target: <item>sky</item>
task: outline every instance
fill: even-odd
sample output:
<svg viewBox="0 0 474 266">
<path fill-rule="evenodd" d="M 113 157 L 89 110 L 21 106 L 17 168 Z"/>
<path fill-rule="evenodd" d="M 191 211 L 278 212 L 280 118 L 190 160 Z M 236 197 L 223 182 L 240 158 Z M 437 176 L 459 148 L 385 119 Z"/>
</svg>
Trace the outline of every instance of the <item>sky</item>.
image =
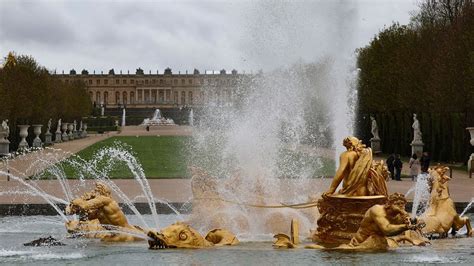
<svg viewBox="0 0 474 266">
<path fill-rule="evenodd" d="M 166 67 L 172 67 L 173 73 L 191 71 L 196 68 L 202 72 L 206 70 L 236 69 L 240 72 L 272 69 L 297 62 L 314 62 L 329 56 L 351 56 L 356 48 L 366 46 L 379 30 L 394 23 L 409 24 L 410 12 L 417 10 L 417 0 L 324 0 L 320 1 L 290 0 L 238 0 L 228 1 L 220 0 L 106 1 L 72 0 L 68 1 L 52 0 L 1 0 L 0 5 L 0 56 L 5 57 L 10 50 L 20 54 L 31 55 L 42 65 L 58 73 L 72 69 L 79 71 L 83 69 L 98 73 L 114 68 L 116 73 L 120 71 L 134 73 L 139 66 L 147 73 L 162 73 Z"/>
</svg>

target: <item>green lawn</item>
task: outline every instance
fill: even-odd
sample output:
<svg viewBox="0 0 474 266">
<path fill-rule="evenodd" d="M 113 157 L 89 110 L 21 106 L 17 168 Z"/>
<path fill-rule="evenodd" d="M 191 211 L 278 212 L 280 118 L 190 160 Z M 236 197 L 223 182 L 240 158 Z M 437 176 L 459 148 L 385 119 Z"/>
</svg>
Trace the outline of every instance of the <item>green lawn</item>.
<svg viewBox="0 0 474 266">
<path fill-rule="evenodd" d="M 105 147 L 112 147 L 118 144 L 130 150 L 135 157 L 142 166 L 147 178 L 188 178 L 187 165 L 187 144 L 191 141 L 190 137 L 177 136 L 143 136 L 137 137 L 133 136 L 125 137 L 113 137 L 103 141 L 96 143 L 77 153 L 79 157 L 87 161 L 95 157 L 96 152 Z M 133 176 L 124 162 L 118 162 L 111 168 L 110 175 L 111 178 L 129 178 Z M 77 176 L 76 170 L 66 164 L 64 166 L 67 178 L 73 178 Z M 103 163 L 99 163 L 97 168 L 109 167 Z"/>
<path fill-rule="evenodd" d="M 210 152 L 211 156 L 197 156 L 198 151 L 191 152 L 192 142 L 192 138 L 184 136 L 118 136 L 93 144 L 60 164 L 60 166 L 64 171 L 67 178 L 77 178 L 82 175 L 86 178 L 90 178 L 91 174 L 70 165 L 78 161 L 80 166 L 87 165 L 82 160 L 90 163 L 96 162 L 93 167 L 86 167 L 111 178 L 132 178 L 133 176 L 125 161 L 115 160 L 110 160 L 110 153 L 106 153 L 105 159 L 99 160 L 100 156 L 96 154 L 102 150 L 116 148 L 129 151 L 142 167 L 147 178 L 189 178 L 190 175 L 187 168 L 191 153 L 195 154 L 194 159 L 194 163 L 206 168 L 206 164 L 197 159 L 209 158 L 211 165 L 219 165 L 219 158 L 211 157 L 219 152 Z M 282 149 L 280 153 L 277 172 L 278 176 L 290 178 L 298 176 L 326 176 L 333 175 L 335 170 L 335 165 L 334 160 L 321 157 L 313 157 L 301 152 Z M 39 178 L 49 178 L 56 174 L 52 174 L 46 170 Z"/>
</svg>

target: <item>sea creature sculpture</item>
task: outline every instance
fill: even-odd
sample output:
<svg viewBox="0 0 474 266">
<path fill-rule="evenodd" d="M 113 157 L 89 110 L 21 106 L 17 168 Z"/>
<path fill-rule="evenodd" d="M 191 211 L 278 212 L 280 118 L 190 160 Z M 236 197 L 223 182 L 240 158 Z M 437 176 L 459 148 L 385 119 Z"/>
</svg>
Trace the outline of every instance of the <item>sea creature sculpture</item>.
<svg viewBox="0 0 474 266">
<path fill-rule="evenodd" d="M 154 240 L 148 240 L 150 250 L 151 249 L 185 248 L 202 248 L 227 245 L 237 245 L 239 242 L 235 235 L 224 229 L 217 229 L 211 230 L 204 238 L 198 231 L 186 224 L 181 222 L 177 222 L 159 231 L 150 230 L 147 235 Z"/>
<path fill-rule="evenodd" d="M 453 233 L 466 226 L 468 236 L 472 236 L 473 232 L 469 217 L 464 217 L 457 214 L 454 203 L 450 196 L 448 183 L 451 178 L 446 173 L 449 169 L 448 167 L 438 166 L 435 169 L 430 171 L 432 183 L 431 195 L 429 208 L 421 217 L 425 222 L 427 227 L 423 228 L 424 235 L 431 235 L 436 234 L 442 237 L 446 237 L 450 229 L 453 229 Z"/>
</svg>

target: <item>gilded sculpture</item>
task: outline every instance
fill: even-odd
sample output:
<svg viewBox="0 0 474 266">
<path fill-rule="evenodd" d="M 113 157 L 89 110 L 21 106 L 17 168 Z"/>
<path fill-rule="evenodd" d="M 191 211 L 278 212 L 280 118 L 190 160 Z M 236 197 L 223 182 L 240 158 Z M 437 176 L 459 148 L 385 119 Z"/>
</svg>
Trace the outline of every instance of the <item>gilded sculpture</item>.
<svg viewBox="0 0 474 266">
<path fill-rule="evenodd" d="M 359 227 L 354 235 L 347 244 L 343 244 L 329 248 L 321 245 L 313 244 L 306 246 L 306 248 L 319 249 L 357 249 L 384 250 L 393 247 L 397 247 L 399 241 L 408 241 L 413 244 L 420 244 L 412 240 L 409 235 L 400 235 L 409 230 L 415 231 L 425 226 L 422 221 L 411 221 L 408 214 L 405 210 L 405 206 L 407 202 L 404 196 L 398 193 L 395 193 L 389 196 L 385 204 L 377 204 L 369 208 L 366 212 L 361 222 Z M 278 234 L 273 237 L 275 238 L 274 247 L 283 248 L 293 248 L 297 246 L 289 237 L 283 234 Z"/>
<path fill-rule="evenodd" d="M 149 230 L 148 235 L 152 240 L 148 241 L 150 249 L 188 248 L 202 248 L 227 245 L 237 245 L 239 242 L 235 235 L 228 231 L 223 229 L 216 229 L 212 230 L 204 237 L 196 230 L 187 224 L 181 222 L 177 222 L 159 231 Z"/>
<path fill-rule="evenodd" d="M 130 225 L 125 215 L 116 201 L 112 198 L 110 189 L 104 182 L 96 182 L 94 190 L 87 192 L 82 196 L 73 200 L 66 209 L 66 214 L 79 214 L 79 220 L 71 220 L 66 222 L 66 227 L 69 233 L 76 235 L 94 238 L 98 238 L 104 241 L 115 242 L 121 242 L 143 240 L 142 238 L 134 236 L 134 234 L 145 235 L 144 230 L 137 226 Z"/>
<path fill-rule="evenodd" d="M 387 189 L 385 181 L 387 176 L 386 169 L 383 162 L 373 162 L 372 157 L 372 150 L 366 147 L 360 140 L 355 137 L 349 136 L 343 140 L 343 146 L 345 146 L 347 150 L 340 155 L 340 164 L 338 168 L 328 191 L 324 193 L 324 196 L 330 196 L 336 194 L 350 196 L 367 196 L 382 195 L 387 196 Z M 341 182 L 343 182 L 342 188 L 337 194 L 336 190 Z"/>
<path fill-rule="evenodd" d="M 473 232 L 469 217 L 463 217 L 457 214 L 454 203 L 450 196 L 448 183 L 451 178 L 446 174 L 449 169 L 448 167 L 438 166 L 430 172 L 432 184 L 429 209 L 421 216 L 427 225 L 423 230 L 424 234 L 429 235 L 437 234 L 441 237 L 446 237 L 448 233 L 452 228 L 454 233 L 466 225 L 468 237 L 473 235 Z"/>
<path fill-rule="evenodd" d="M 372 150 L 368 148 L 357 138 L 350 136 L 343 140 L 343 144 L 347 150 L 340 155 L 340 163 L 329 189 L 322 195 L 322 199 L 318 200 L 317 204 L 320 216 L 317 222 L 318 227 L 312 236 L 312 241 L 328 245 L 337 245 L 349 242 L 355 235 L 368 209 L 377 204 L 382 205 L 385 203 L 387 196 L 387 190 L 386 181 L 389 176 L 387 168 L 383 161 L 373 161 Z M 342 190 L 336 191 L 342 181 Z"/>
</svg>

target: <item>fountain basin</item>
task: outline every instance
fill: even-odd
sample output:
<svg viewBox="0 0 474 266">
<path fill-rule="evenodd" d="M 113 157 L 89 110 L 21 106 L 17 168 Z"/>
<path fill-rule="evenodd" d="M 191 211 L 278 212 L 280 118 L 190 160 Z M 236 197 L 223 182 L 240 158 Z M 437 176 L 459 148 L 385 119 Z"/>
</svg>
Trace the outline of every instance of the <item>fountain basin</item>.
<svg viewBox="0 0 474 266">
<path fill-rule="evenodd" d="M 398 264 L 423 263 L 474 264 L 474 258 L 471 254 L 474 247 L 474 243 L 471 238 L 465 238 L 433 240 L 431 246 L 423 247 L 403 247 L 387 252 L 368 253 L 362 252 L 348 252 L 332 251 L 329 256 L 327 251 L 302 249 L 286 250 L 273 249 L 271 243 L 272 235 L 250 236 L 239 236 L 241 243 L 236 246 L 228 246 L 218 248 L 189 250 L 185 249 L 149 250 L 146 241 L 133 243 L 107 244 L 91 239 L 60 239 L 67 246 L 49 247 L 26 247 L 22 244 L 41 237 L 51 235 L 58 240 L 66 234 L 60 218 L 38 216 L 30 217 L 12 216 L 0 218 L 0 264 L 36 264 L 46 263 L 50 265 L 79 264 L 97 265 L 130 264 L 135 263 L 139 259 L 140 265 L 199 264 L 239 265 L 244 263 L 248 265 L 293 264 Z M 166 226 L 178 220 L 177 215 L 159 215 L 160 227 Z M 134 216 L 128 216 L 132 222 L 137 221 Z M 144 216 L 147 220 L 152 221 L 151 216 Z"/>
</svg>

